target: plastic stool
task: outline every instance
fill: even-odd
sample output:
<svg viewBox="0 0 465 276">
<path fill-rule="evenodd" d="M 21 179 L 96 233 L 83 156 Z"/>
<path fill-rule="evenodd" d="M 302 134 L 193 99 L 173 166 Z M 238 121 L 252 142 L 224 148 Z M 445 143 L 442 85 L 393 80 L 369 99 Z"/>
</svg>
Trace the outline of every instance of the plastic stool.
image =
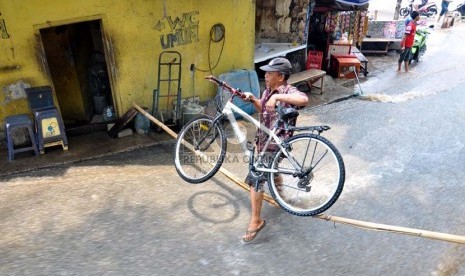
<svg viewBox="0 0 465 276">
<path fill-rule="evenodd" d="M 33 111 L 35 119 L 37 136 L 38 146 L 40 154 L 44 154 L 44 148 L 50 146 L 61 145 L 63 148 L 63 150 L 68 150 L 68 142 L 63 123 L 61 116 L 56 108 L 50 108 L 45 110 Z"/>
<path fill-rule="evenodd" d="M 39 155 L 35 137 L 33 130 L 33 124 L 27 115 L 24 114 L 11 116 L 6 117 L 6 133 L 8 152 L 8 160 L 13 162 L 14 158 L 14 154 L 31 150 L 33 150 L 36 156 Z M 28 147 L 24 147 L 15 149 L 12 135 L 13 129 L 17 128 L 27 128 L 30 138 L 32 145 Z"/>
</svg>

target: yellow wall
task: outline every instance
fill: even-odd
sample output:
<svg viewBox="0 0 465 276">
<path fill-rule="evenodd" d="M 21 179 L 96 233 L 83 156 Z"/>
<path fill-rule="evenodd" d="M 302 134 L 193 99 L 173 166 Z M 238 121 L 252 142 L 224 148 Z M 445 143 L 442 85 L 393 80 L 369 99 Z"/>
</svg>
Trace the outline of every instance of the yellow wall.
<svg viewBox="0 0 465 276">
<path fill-rule="evenodd" d="M 215 76 L 232 69 L 243 68 L 249 69 L 253 68 L 255 0 L 236 0 L 228 1 L 206 0 L 177 1 L 167 0 L 83 0 L 79 1 L 47 0 L 1 0 L 0 5 L 0 20 L 4 21 L 9 38 L 2 38 L 0 32 L 0 120 L 3 126 L 5 116 L 29 112 L 25 95 L 12 93 L 22 83 L 32 86 L 52 85 L 39 34 L 40 28 L 69 24 L 94 19 L 102 19 L 107 62 L 110 69 L 114 104 L 120 116 L 132 106 L 132 101 L 151 108 L 152 102 L 152 90 L 157 86 L 158 68 L 158 57 L 161 51 L 168 50 L 179 51 L 182 56 L 182 76 L 181 85 L 183 98 L 194 94 L 204 100 L 215 95 L 215 87 L 202 78 L 210 73 L 197 71 L 193 73 L 189 70 L 191 63 L 202 69 L 208 69 L 208 50 L 211 25 L 218 23 L 224 24 L 226 31 L 226 40 L 218 67 L 212 72 Z M 168 24 L 169 20 L 182 19 L 184 14 L 194 14 L 190 23 L 198 24 L 198 40 L 163 50 L 159 36 L 173 33 Z M 211 45 L 211 62 L 215 64 L 221 48 L 221 42 Z M 161 20 L 164 24 L 165 29 L 162 24 L 156 25 Z"/>
</svg>

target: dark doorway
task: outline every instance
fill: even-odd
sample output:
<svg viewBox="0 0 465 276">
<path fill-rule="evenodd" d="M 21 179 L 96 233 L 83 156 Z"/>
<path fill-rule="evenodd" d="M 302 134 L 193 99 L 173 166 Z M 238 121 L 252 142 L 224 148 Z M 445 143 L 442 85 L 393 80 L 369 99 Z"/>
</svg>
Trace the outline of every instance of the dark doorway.
<svg viewBox="0 0 465 276">
<path fill-rule="evenodd" d="M 46 28 L 40 30 L 41 37 L 53 85 L 65 126 L 69 135 L 97 131 L 105 128 L 106 123 L 113 118 L 114 111 L 112 94 L 104 51 L 101 20 L 89 21 Z M 112 116 L 106 116 L 108 108 L 112 111 Z"/>
</svg>

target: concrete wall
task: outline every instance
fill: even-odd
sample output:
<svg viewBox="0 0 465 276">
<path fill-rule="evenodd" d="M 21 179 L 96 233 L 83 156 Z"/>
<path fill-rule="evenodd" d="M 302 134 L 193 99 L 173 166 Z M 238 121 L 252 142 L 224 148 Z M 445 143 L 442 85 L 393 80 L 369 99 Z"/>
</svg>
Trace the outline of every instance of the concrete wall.
<svg viewBox="0 0 465 276">
<path fill-rule="evenodd" d="M 113 102 L 120 116 L 132 106 L 132 101 L 151 108 L 152 102 L 152 90 L 156 87 L 158 78 L 158 59 L 160 52 L 168 50 L 179 51 L 182 56 L 182 68 L 181 89 L 184 97 L 195 95 L 204 100 L 215 95 L 215 87 L 203 79 L 210 72 L 190 71 L 191 64 L 200 69 L 209 69 L 208 60 L 214 66 L 219 55 L 221 55 L 218 67 L 212 71 L 216 75 L 237 68 L 253 68 L 255 1 L 227 1 L 205 0 L 200 1 L 138 0 L 115 1 L 111 0 L 83 0 L 79 1 L 47 0 L 1 0 L 0 6 L 0 122 L 3 126 L 5 116 L 21 113 L 30 113 L 23 87 L 34 86 L 53 85 L 41 37 L 40 30 L 45 28 L 92 20 L 101 20 L 104 48 L 111 82 Z M 210 43 L 210 29 L 216 23 L 225 24 L 226 38 L 222 48 L 222 42 Z M 75 105 L 74 110 L 70 111 L 74 103 L 83 101 L 70 91 L 68 98 L 62 99 L 62 113 L 65 103 L 68 112 L 80 112 L 85 109 L 85 105 Z"/>
<path fill-rule="evenodd" d="M 305 44 L 307 39 L 306 35 L 306 24 L 310 0 L 256 0 L 256 35 L 256 42 L 280 42 L 287 43 L 291 42 L 301 44 Z"/>
</svg>

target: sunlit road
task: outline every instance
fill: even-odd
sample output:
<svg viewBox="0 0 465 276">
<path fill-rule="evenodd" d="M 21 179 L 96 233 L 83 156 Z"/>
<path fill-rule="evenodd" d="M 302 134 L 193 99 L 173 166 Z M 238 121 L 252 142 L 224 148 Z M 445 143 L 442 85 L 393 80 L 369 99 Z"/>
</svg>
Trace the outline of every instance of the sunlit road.
<svg viewBox="0 0 465 276">
<path fill-rule="evenodd" d="M 178 177 L 173 165 L 173 144 L 166 144 L 65 166 L 0 178 L 0 275 L 287 275 L 465 275 L 465 246 L 451 243 L 391 233 L 369 231 L 310 218 L 295 217 L 265 203 L 263 214 L 268 223 L 251 245 L 243 245 L 241 240 L 250 212 L 247 194 L 220 174 L 214 179 L 199 185 L 186 184 Z M 434 35 L 442 39 L 432 41 L 423 62 L 413 67 L 410 74 L 396 72 L 396 56 L 383 58 L 390 65 L 362 85 L 367 95 L 382 94 L 364 98 L 357 98 L 308 110 L 299 119 L 300 124 L 328 124 L 333 128 L 324 134 L 341 150 L 346 166 L 346 184 L 340 199 L 326 214 L 374 222 L 461 235 L 465 235 L 465 182 L 465 104 L 463 60 L 463 26 L 449 30 L 437 31 Z M 232 158 L 224 167 L 245 178 L 247 165 Z"/>
</svg>

